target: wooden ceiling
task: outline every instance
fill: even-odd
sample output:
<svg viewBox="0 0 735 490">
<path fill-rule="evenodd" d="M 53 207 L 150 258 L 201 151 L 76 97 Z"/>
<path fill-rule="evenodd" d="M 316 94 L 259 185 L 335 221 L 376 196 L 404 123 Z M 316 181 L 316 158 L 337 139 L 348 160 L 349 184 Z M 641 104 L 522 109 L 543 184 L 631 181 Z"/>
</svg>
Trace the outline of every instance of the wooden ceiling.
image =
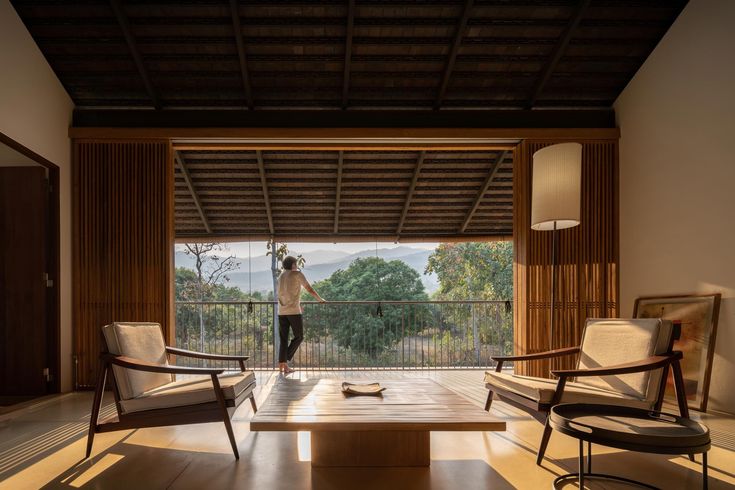
<svg viewBox="0 0 735 490">
<path fill-rule="evenodd" d="M 177 239 L 213 238 L 266 239 L 272 236 L 285 241 L 342 241 L 346 239 L 363 240 L 421 240 L 464 239 L 512 236 L 512 152 L 500 150 L 470 151 L 199 151 L 176 152 L 175 199 L 175 226 Z"/>
<path fill-rule="evenodd" d="M 61 2 L 48 0 L 12 0 L 17 11 L 78 108 L 241 109 L 472 109 L 585 108 L 610 106 L 684 7 L 685 0 L 321 0 L 74 0 Z"/>
</svg>

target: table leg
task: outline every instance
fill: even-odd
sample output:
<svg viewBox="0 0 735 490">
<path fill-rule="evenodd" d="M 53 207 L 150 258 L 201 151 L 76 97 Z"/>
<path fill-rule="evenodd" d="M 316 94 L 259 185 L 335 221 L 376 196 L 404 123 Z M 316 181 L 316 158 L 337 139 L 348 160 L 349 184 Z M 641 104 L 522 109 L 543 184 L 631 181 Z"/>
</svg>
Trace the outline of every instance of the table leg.
<svg viewBox="0 0 735 490">
<path fill-rule="evenodd" d="M 588 446 L 587 465 L 587 471 L 588 473 L 592 473 L 592 455 L 591 442 L 588 442 Z"/>
<path fill-rule="evenodd" d="M 708 467 L 707 452 L 705 451 L 702 455 L 702 467 L 703 489 L 706 490 L 708 489 Z"/>
<path fill-rule="evenodd" d="M 317 467 L 391 467 L 430 466 L 430 431 L 311 431 L 311 465 Z"/>
<path fill-rule="evenodd" d="M 579 489 L 582 490 L 584 487 L 584 474 L 585 470 L 584 463 L 584 441 L 580 439 L 579 442 Z"/>
</svg>

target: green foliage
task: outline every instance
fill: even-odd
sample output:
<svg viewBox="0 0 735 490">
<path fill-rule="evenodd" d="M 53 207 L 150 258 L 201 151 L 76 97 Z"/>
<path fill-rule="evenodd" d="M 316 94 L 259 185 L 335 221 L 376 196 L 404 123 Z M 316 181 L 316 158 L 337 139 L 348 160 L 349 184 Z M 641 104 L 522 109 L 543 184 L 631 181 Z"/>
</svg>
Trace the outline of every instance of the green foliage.
<svg viewBox="0 0 735 490">
<path fill-rule="evenodd" d="M 427 273 L 436 273 L 441 285 L 435 294 L 435 299 L 450 300 L 513 300 L 513 250 L 511 242 L 469 242 L 465 243 L 441 243 L 430 256 L 426 270 Z"/>
<path fill-rule="evenodd" d="M 425 305 L 396 306 L 390 305 L 381 305 L 382 317 L 378 315 L 377 305 L 352 304 L 348 305 L 340 304 L 322 310 L 318 318 L 306 318 L 307 330 L 311 336 L 333 335 L 339 346 L 375 357 L 384 349 L 392 345 L 404 335 L 413 333 L 405 330 L 402 318 L 406 314 L 418 319 L 431 314 Z M 331 301 L 427 301 L 428 297 L 417 272 L 401 261 L 386 261 L 380 258 L 360 258 L 352 262 L 346 270 L 338 270 L 328 278 L 314 284 L 315 289 L 324 297 Z M 412 328 L 416 329 L 419 322 L 411 322 Z"/>
</svg>

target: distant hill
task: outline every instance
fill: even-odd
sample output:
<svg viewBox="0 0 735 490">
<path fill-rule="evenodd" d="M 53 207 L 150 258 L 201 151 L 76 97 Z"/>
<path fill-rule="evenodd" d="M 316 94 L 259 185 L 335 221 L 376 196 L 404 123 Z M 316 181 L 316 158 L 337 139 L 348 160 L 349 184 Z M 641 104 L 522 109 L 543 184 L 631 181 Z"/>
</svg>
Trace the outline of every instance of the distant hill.
<svg viewBox="0 0 735 490">
<path fill-rule="evenodd" d="M 348 268 L 350 263 L 358 258 L 375 256 L 376 250 L 367 249 L 353 254 L 338 252 L 319 250 L 302 254 L 306 260 L 306 265 L 303 270 L 312 283 L 325 279 L 332 275 L 335 271 Z M 252 280 L 252 291 L 268 291 L 272 289 L 272 280 L 270 268 L 271 260 L 269 256 L 252 256 L 252 275 L 248 273 L 248 258 L 236 258 L 240 265 L 238 269 L 228 274 L 229 280 L 228 285 L 239 287 L 242 291 L 249 292 L 249 280 Z M 428 295 L 439 289 L 438 279 L 435 274 L 425 275 L 424 273 L 431 250 L 420 249 L 404 246 L 387 249 L 378 249 L 377 255 L 385 260 L 401 260 L 418 272 Z M 176 252 L 175 256 L 176 266 L 194 269 L 194 259 L 183 252 Z"/>
</svg>

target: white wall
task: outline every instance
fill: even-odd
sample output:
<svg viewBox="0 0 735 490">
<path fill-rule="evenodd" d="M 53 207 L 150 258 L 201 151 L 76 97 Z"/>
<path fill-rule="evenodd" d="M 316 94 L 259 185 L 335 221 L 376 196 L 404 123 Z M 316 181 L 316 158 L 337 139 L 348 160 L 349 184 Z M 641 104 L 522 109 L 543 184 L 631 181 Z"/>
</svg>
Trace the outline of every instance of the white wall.
<svg viewBox="0 0 735 490">
<path fill-rule="evenodd" d="M 8 0 L 0 0 L 0 65 L 2 69 L 0 76 L 0 131 L 6 135 L 34 151 L 60 167 L 60 235 L 61 272 L 60 283 L 61 305 L 61 382 L 62 392 L 71 389 L 71 231 L 71 158 L 70 141 L 67 135 L 72 113 L 73 103 L 53 72 Z"/>
<path fill-rule="evenodd" d="M 630 315 L 636 295 L 722 292 L 723 296 L 710 392 L 710 409 L 735 413 L 735 290 L 735 61 L 735 0 L 692 0 L 614 104 L 621 133 L 620 152 L 620 228 L 621 316 Z"/>
</svg>

